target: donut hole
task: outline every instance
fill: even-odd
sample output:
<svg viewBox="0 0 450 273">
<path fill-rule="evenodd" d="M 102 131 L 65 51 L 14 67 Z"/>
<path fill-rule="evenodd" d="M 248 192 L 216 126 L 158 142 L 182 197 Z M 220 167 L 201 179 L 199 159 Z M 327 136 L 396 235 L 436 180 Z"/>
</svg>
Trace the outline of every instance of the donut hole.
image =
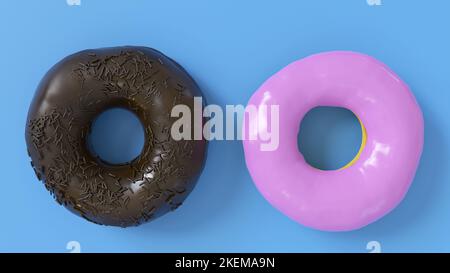
<svg viewBox="0 0 450 273">
<path fill-rule="evenodd" d="M 87 138 L 88 148 L 92 155 L 107 164 L 114 165 L 121 165 L 126 164 L 137 158 L 141 153 L 144 147 L 145 141 L 145 131 L 139 118 L 131 111 L 121 108 L 111 108 L 100 113 L 94 120 L 91 126 L 90 133 Z"/>
<path fill-rule="evenodd" d="M 346 167 L 358 154 L 362 146 L 363 136 L 361 124 L 357 117 L 350 110 L 339 107 L 327 107 L 321 106 L 314 108 L 307 113 L 301 122 L 297 142 L 299 151 L 304 157 L 306 162 L 313 167 L 322 170 L 337 170 Z"/>
</svg>

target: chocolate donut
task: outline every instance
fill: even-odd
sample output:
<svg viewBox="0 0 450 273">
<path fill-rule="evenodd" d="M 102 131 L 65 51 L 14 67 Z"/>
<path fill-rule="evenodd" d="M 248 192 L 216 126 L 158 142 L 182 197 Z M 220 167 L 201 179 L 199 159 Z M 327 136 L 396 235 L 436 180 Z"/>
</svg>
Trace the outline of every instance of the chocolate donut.
<svg viewBox="0 0 450 273">
<path fill-rule="evenodd" d="M 179 207 L 194 187 L 203 168 L 206 156 L 207 140 L 185 140 L 175 141 L 171 136 L 171 127 L 176 118 L 170 116 L 173 106 L 180 104 L 188 106 L 194 114 L 194 97 L 201 97 L 202 93 L 196 83 L 180 65 L 156 50 L 144 47 L 130 47 L 126 46 L 83 51 L 67 57 L 54 66 L 45 76 L 38 87 L 29 110 L 26 128 L 26 142 L 32 166 L 37 176 L 60 204 L 89 221 L 99 224 L 125 227 L 137 225 L 156 218 Z M 97 156 L 89 148 L 88 139 L 93 121 L 103 111 L 117 107 L 122 107 L 131 111 L 139 118 L 145 131 L 145 143 L 141 154 L 131 162 L 116 165 L 108 163 Z"/>
</svg>

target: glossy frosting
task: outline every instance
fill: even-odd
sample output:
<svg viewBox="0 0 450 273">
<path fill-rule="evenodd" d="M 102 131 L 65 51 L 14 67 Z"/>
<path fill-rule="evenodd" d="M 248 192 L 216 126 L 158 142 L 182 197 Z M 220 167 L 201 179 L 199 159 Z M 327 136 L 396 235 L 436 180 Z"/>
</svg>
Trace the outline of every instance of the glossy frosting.
<svg viewBox="0 0 450 273">
<path fill-rule="evenodd" d="M 194 106 L 194 96 L 202 96 L 201 91 L 184 69 L 172 60 L 156 50 L 143 47 L 116 47 L 83 51 L 67 57 L 52 68 L 40 83 L 30 107 L 26 128 L 26 140 L 33 167 L 38 178 L 42 181 L 58 202 L 85 219 L 99 224 L 121 226 L 137 225 L 157 217 L 178 207 L 192 190 L 202 169 L 206 154 L 206 140 L 173 141 L 170 135 L 170 127 L 176 119 L 170 117 L 172 107 L 177 104 L 187 105 L 192 110 Z M 89 151 L 86 139 L 89 134 L 92 122 L 101 112 L 112 107 L 123 107 L 135 113 L 139 118 L 145 130 L 145 144 L 140 156 L 128 163 L 119 165 L 111 165 Z"/>
<path fill-rule="evenodd" d="M 422 151 L 424 134 L 424 124 L 421 110 L 409 88 L 396 74 L 385 65 L 373 58 L 359 53 L 349 52 L 328 52 L 311 56 L 291 64 L 267 80 L 251 97 L 248 105 L 279 105 L 280 127 L 279 147 L 274 151 L 260 151 L 261 140 L 243 140 L 247 167 L 258 189 L 272 205 L 297 222 L 312 228 L 329 231 L 346 231 L 360 228 L 377 220 L 392 210 L 404 197 L 414 177 Z M 307 164 L 297 148 L 297 138 L 300 122 L 308 111 L 317 106 L 330 106 L 346 108 L 354 112 L 366 129 L 366 142 L 357 160 L 345 168 L 333 171 L 324 171 L 316 169 Z M 264 124 L 268 124 L 267 120 L 258 120 Z M 244 126 L 251 120 L 246 119 Z"/>
</svg>

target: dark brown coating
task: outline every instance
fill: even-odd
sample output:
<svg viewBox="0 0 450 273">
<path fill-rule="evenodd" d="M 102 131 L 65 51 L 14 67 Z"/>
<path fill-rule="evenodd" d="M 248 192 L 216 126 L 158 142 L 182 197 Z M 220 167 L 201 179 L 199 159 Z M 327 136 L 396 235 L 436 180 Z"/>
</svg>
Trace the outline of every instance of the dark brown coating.
<svg viewBox="0 0 450 273">
<path fill-rule="evenodd" d="M 183 68 L 160 52 L 146 47 L 115 47 L 92 50 L 86 50 L 67 57 L 53 67 L 46 75 L 39 85 L 29 110 L 26 128 L 26 141 L 32 165 L 38 178 L 44 182 L 45 186 L 54 196 L 57 201 L 73 212 L 90 221 L 99 224 L 125 227 L 140 224 L 178 208 L 192 190 L 203 168 L 207 145 L 206 140 L 188 140 L 176 141 L 172 139 L 170 133 L 172 124 L 178 118 L 171 118 L 170 114 L 173 106 L 179 104 L 187 105 L 193 114 L 194 97 L 202 96 L 200 89 Z M 88 147 L 87 140 L 93 120 L 102 112 L 112 107 L 122 107 L 134 112 L 139 118 L 145 130 L 145 144 L 140 156 L 127 164 L 117 165 L 108 164 L 91 153 Z"/>
</svg>

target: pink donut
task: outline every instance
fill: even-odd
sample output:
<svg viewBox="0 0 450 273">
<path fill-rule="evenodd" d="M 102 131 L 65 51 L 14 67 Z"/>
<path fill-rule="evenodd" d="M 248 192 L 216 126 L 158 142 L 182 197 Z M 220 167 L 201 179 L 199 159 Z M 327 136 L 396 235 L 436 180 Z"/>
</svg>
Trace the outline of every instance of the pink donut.
<svg viewBox="0 0 450 273">
<path fill-rule="evenodd" d="M 271 151 L 261 151 L 261 144 L 266 142 L 259 138 L 251 140 L 244 136 L 243 143 L 247 167 L 259 191 L 271 204 L 292 219 L 304 225 L 315 229 L 327 231 L 346 231 L 358 229 L 371 223 L 385 215 L 398 205 L 404 197 L 414 177 L 423 148 L 424 128 L 422 112 L 413 95 L 405 83 L 391 70 L 384 64 L 369 56 L 359 53 L 338 51 L 317 54 L 290 64 L 265 82 L 253 95 L 248 104 L 256 107 L 278 105 L 279 109 L 279 146 Z M 363 135 L 363 139 L 360 151 L 354 160 L 342 169 L 330 171 L 323 171 L 310 166 L 304 159 L 297 147 L 297 138 L 300 122 L 308 111 L 317 106 L 330 106 L 348 108 L 360 119 Z M 249 127 L 250 122 L 258 123 L 257 132 L 268 126 L 269 119 L 258 118 L 257 115 L 244 117 L 244 129 Z"/>
</svg>

